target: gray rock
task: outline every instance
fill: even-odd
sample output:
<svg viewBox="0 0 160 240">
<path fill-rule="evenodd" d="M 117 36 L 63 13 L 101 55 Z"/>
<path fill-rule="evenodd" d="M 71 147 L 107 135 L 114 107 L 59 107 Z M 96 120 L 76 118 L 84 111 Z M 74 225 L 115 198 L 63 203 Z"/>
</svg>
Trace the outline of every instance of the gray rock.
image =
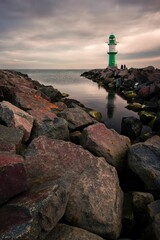
<svg viewBox="0 0 160 240">
<path fill-rule="evenodd" d="M 99 236 L 94 234 L 83 229 L 82 229 L 75 227 L 63 224 L 58 224 L 51 233 L 47 236 L 46 240 L 104 240 Z"/>
<path fill-rule="evenodd" d="M 142 122 L 138 119 L 134 117 L 124 117 L 122 118 L 121 127 L 121 132 L 122 134 L 131 138 L 135 138 L 139 136 L 141 134 L 142 126 Z"/>
<path fill-rule="evenodd" d="M 54 86 L 46 86 L 42 85 L 36 88 L 43 93 L 47 96 L 48 96 L 50 101 L 52 102 L 56 102 L 60 100 L 62 98 L 62 94 L 56 89 L 52 87 Z"/>
<path fill-rule="evenodd" d="M 158 200 L 153 202 L 148 205 L 148 211 L 149 221 L 150 219 L 149 224 L 146 228 L 142 236 L 142 239 L 145 240 L 145 239 L 148 240 L 152 239 L 155 240 L 159 240 L 160 238 L 160 226 L 159 228 L 160 224 L 160 200 Z"/>
<path fill-rule="evenodd" d="M 29 112 L 35 119 L 34 126 L 33 126 L 31 138 L 35 138 L 39 136 L 46 136 L 54 139 L 69 140 L 69 135 L 68 124 L 66 120 L 62 118 L 56 116 L 56 114 L 52 112 L 41 109 L 42 110 L 30 110 Z"/>
<path fill-rule="evenodd" d="M 46 235 L 54 228 L 63 215 L 65 210 L 68 199 L 68 192 L 66 184 L 61 180 L 56 180 L 58 181 L 51 182 L 40 186 L 33 189 L 22 196 L 16 198 L 0 209 L 0 214 L 4 217 L 0 219 L 0 239 L 3 240 L 9 239 L 20 240 L 28 240 L 45 239 Z"/>
<path fill-rule="evenodd" d="M 85 127 L 90 124 L 93 124 L 94 122 L 92 118 L 90 117 L 88 113 L 87 113 L 81 108 L 77 106 L 78 107 L 72 108 L 68 108 L 58 114 L 58 116 L 59 116 L 65 119 L 68 123 L 69 129 L 72 130 L 78 130 Z"/>
<path fill-rule="evenodd" d="M 160 156 L 160 138 L 159 136 L 155 136 L 143 143 L 138 143 L 132 146 L 129 151 L 128 160 L 128 164 L 130 169 L 141 179 L 145 186 L 148 191 L 158 196 L 160 196 L 160 166 L 159 162 Z"/>
<path fill-rule="evenodd" d="M 1 125 L 0 126 L 0 151 L 5 151 L 13 153 L 18 153 L 21 147 L 21 145 L 24 133 L 23 130 L 16 128 L 12 127 L 8 127 Z"/>
<path fill-rule="evenodd" d="M 108 129 L 105 125 L 101 123 L 97 123 L 97 124 L 92 125 L 84 129 L 82 133 L 82 145 L 87 149 L 97 156 L 101 156 L 105 157 L 106 161 L 115 167 L 118 171 L 122 170 L 124 166 L 126 161 L 125 160 L 127 152 L 128 149 L 130 145 L 130 141 L 128 137 L 122 136 L 112 129 Z"/>
</svg>

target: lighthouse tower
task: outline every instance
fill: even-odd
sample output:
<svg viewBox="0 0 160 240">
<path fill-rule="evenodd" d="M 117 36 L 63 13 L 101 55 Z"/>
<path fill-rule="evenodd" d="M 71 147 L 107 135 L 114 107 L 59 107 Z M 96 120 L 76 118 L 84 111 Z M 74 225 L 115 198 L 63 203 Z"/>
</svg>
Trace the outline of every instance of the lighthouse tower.
<svg viewBox="0 0 160 240">
<path fill-rule="evenodd" d="M 116 46 L 117 44 L 116 39 L 114 34 L 110 34 L 109 39 L 108 46 L 109 44 L 109 50 L 108 55 L 109 53 L 109 61 L 108 66 L 111 67 L 115 67 L 117 66 L 116 61 L 116 53 L 117 55 Z"/>
</svg>

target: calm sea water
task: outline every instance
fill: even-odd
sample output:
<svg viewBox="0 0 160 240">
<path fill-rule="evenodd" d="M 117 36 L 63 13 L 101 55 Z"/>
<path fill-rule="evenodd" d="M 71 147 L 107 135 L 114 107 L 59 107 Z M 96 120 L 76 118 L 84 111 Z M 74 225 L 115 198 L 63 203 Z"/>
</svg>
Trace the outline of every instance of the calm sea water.
<svg viewBox="0 0 160 240">
<path fill-rule="evenodd" d="M 112 128 L 116 130 L 119 134 L 121 130 L 121 123 L 122 117 L 133 116 L 138 117 L 137 113 L 134 112 L 125 108 L 127 102 L 119 96 L 115 94 L 112 91 L 108 92 L 102 87 L 99 87 L 97 83 L 93 82 L 92 81 L 80 76 L 85 70 L 18 70 L 25 73 L 34 80 L 38 80 L 41 83 L 45 85 L 51 85 L 55 88 L 62 92 L 69 94 L 69 98 L 73 98 L 80 101 L 82 103 L 87 107 L 92 108 L 96 110 L 102 112 L 103 120 L 108 128 Z"/>
</svg>

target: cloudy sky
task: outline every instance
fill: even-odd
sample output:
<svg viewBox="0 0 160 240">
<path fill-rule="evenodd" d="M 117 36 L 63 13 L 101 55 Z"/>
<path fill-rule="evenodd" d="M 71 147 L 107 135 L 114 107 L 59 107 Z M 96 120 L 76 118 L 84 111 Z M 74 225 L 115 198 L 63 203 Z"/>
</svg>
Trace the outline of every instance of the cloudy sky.
<svg viewBox="0 0 160 240">
<path fill-rule="evenodd" d="M 0 68 L 24 69 L 26 68 L 61 69 L 81 69 L 106 68 L 108 61 L 108 57 L 107 53 L 108 49 L 107 41 L 110 33 L 115 33 L 118 43 L 117 48 L 118 52 L 117 57 L 117 65 L 125 64 L 129 67 L 142 67 L 150 65 L 160 68 L 160 0 L 63 0 L 0 0 Z"/>
</svg>

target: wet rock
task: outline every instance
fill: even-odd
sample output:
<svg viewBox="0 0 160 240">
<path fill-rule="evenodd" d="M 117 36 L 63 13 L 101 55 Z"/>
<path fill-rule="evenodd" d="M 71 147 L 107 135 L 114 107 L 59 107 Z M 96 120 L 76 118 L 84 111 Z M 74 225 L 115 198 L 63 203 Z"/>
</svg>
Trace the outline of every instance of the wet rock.
<svg viewBox="0 0 160 240">
<path fill-rule="evenodd" d="M 119 235 L 121 227 L 121 219 L 122 203 L 123 199 L 122 192 L 119 186 L 119 180 L 115 168 L 106 163 L 106 161 L 102 158 L 98 158 L 94 156 L 86 150 L 81 147 L 70 142 L 66 142 L 61 140 L 54 140 L 44 137 L 39 137 L 34 139 L 26 151 L 25 158 L 26 169 L 28 174 L 29 184 L 43 182 L 53 178 L 64 177 L 68 183 L 72 183 L 73 186 L 70 192 L 70 197 L 65 215 L 66 219 L 72 224 L 80 227 L 82 223 L 84 229 L 92 228 L 92 222 L 96 233 L 100 232 L 104 235 L 108 235 L 114 239 Z M 79 212 L 78 223 L 77 220 L 77 215 L 75 215 L 75 211 Z M 80 210 L 84 208 L 84 212 Z M 112 214 L 108 214 L 109 211 Z M 91 223 L 88 225 L 88 221 Z"/>
<path fill-rule="evenodd" d="M 63 224 L 58 224 L 50 234 L 48 235 L 46 240 L 79 240 L 104 240 L 99 236 L 94 234 L 83 229 L 67 225 Z"/>
<path fill-rule="evenodd" d="M 155 122 L 156 118 L 156 114 L 154 112 L 146 111 L 141 111 L 137 114 L 139 114 L 141 121 L 145 124 L 149 124 L 153 119 Z"/>
<path fill-rule="evenodd" d="M 102 114 L 101 113 L 96 111 L 97 110 L 90 109 L 86 109 L 87 112 L 90 116 L 98 121 L 101 121 L 102 119 Z"/>
<path fill-rule="evenodd" d="M 86 126 L 90 124 L 93 124 L 93 120 L 89 115 L 89 114 L 85 112 L 82 108 L 78 107 L 74 107 L 76 108 L 68 108 L 58 114 L 58 116 L 59 116 L 65 119 L 68 123 L 69 129 L 72 130 L 78 130 L 85 127 Z"/>
<path fill-rule="evenodd" d="M 121 134 L 122 134 L 131 138 L 134 138 L 138 137 L 141 133 L 142 127 L 142 122 L 138 119 L 134 117 L 124 117 L 122 118 L 121 127 Z"/>
<path fill-rule="evenodd" d="M 107 129 L 105 125 L 101 123 L 97 123 L 97 124 L 92 125 L 84 129 L 82 133 L 82 145 L 87 149 L 97 156 L 101 156 L 105 157 L 106 161 L 115 167 L 118 171 L 122 170 L 124 166 L 126 161 L 125 159 L 127 152 L 128 149 L 130 145 L 130 139 L 126 137 L 119 134 L 115 131 L 112 129 Z"/>
<path fill-rule="evenodd" d="M 20 129 L 24 131 L 24 136 L 23 140 L 26 141 L 29 139 L 30 135 L 33 125 L 33 117 L 27 113 L 20 109 L 8 102 L 4 101 L 0 103 L 0 118 L 5 122 L 8 127 L 14 127 Z"/>
<path fill-rule="evenodd" d="M 11 127 L 10 128 L 2 125 L 0 125 L 0 151 L 5 151 L 13 153 L 18 153 L 21 147 L 21 145 L 24 133 L 22 130 L 17 128 Z"/>
<path fill-rule="evenodd" d="M 28 112 L 33 116 L 35 120 L 33 129 L 32 130 L 32 135 L 31 137 L 32 139 L 42 135 L 47 136 L 54 139 L 69 140 L 69 135 L 68 124 L 66 120 L 62 118 L 57 117 L 56 114 L 49 111 L 45 111 L 44 109 L 39 109 L 41 110 L 32 110 Z"/>
<path fill-rule="evenodd" d="M 123 93 L 124 97 L 128 99 L 132 99 L 136 97 L 138 95 L 133 91 L 124 91 Z"/>
<path fill-rule="evenodd" d="M 18 155 L 16 155 L 6 152 L 0 152 L 0 204 L 4 203 L 5 202 L 14 196 L 26 190 L 27 181 L 26 177 L 26 173 L 24 165 L 24 161 L 22 157 Z"/>
<path fill-rule="evenodd" d="M 135 111 L 139 111 L 143 109 L 142 108 L 145 106 L 137 102 L 133 102 L 135 103 L 131 103 L 126 106 L 127 109 Z"/>
<path fill-rule="evenodd" d="M 155 136 L 143 143 L 139 143 L 132 145 L 132 146 L 129 151 L 128 162 L 129 168 L 141 179 L 145 186 L 146 190 L 147 190 L 157 196 L 160 196 L 160 167 L 159 163 L 160 153 L 160 138 L 159 136 Z"/>
<path fill-rule="evenodd" d="M 44 184 L 39 186 L 27 193 L 13 200 L 7 205 L 1 208 L 0 209 L 0 214 L 4 215 L 4 219 L 0 221 L 0 239 L 4 240 L 7 239 L 15 239 L 22 240 L 37 239 L 42 240 L 40 239 L 45 239 L 46 235 L 52 230 L 63 215 L 65 210 L 68 199 L 68 190 L 66 185 L 63 180 L 57 180 L 57 181 Z"/>
</svg>

